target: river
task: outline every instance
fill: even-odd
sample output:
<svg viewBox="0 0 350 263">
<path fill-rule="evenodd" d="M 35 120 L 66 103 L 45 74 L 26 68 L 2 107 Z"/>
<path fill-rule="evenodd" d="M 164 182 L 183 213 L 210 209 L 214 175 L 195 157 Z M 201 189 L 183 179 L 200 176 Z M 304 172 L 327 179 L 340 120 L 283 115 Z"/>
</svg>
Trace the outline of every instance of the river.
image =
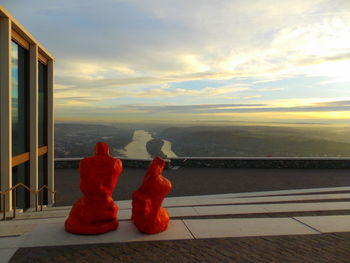
<svg viewBox="0 0 350 263">
<path fill-rule="evenodd" d="M 130 158 L 150 159 L 152 158 L 148 152 L 146 146 L 147 142 L 153 139 L 154 139 L 150 133 L 144 130 L 135 130 L 133 135 L 133 139 L 131 143 L 130 143 L 123 149 L 119 149 L 118 151 L 123 154 Z M 170 158 L 175 157 L 177 157 L 175 153 L 172 151 L 171 146 L 171 142 L 167 141 L 168 140 L 163 140 L 164 143 L 161 149 L 162 152 Z"/>
<path fill-rule="evenodd" d="M 163 141 L 164 143 L 161 149 L 161 151 L 169 158 L 173 158 L 178 156 L 172 151 L 172 145 L 170 141 L 164 140 Z"/>
</svg>

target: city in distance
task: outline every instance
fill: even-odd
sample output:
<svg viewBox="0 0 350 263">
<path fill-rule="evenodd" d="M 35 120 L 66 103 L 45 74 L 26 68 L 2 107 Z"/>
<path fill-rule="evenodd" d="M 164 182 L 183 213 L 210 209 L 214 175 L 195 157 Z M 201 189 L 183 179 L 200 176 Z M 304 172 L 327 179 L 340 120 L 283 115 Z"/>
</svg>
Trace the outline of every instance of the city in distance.
<svg viewBox="0 0 350 263">
<path fill-rule="evenodd" d="M 63 122 L 55 124 L 55 158 L 62 158 L 85 157 L 92 155 L 95 142 L 104 141 L 110 145 L 111 153 L 114 157 L 143 158 L 148 159 L 158 155 L 164 158 L 181 157 L 350 157 L 350 125 L 342 124 L 318 124 L 306 123 L 302 124 L 284 123 L 265 123 L 223 122 L 186 123 L 77 123 Z"/>
</svg>

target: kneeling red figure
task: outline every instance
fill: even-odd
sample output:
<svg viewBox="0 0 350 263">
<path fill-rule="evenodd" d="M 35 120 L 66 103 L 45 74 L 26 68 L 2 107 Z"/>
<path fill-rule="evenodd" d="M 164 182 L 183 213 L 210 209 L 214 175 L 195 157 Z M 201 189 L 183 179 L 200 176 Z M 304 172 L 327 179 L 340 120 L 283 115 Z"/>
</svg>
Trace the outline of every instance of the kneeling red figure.
<svg viewBox="0 0 350 263">
<path fill-rule="evenodd" d="M 161 206 L 164 199 L 170 190 L 172 186 L 170 181 L 162 176 L 162 172 L 164 168 L 165 163 L 163 159 L 156 157 L 149 166 L 145 175 L 141 186 L 132 195 L 132 220 L 137 228 L 143 233 L 152 234 L 158 233 L 164 231 L 168 227 L 169 221 L 169 213 Z"/>
<path fill-rule="evenodd" d="M 122 170 L 122 164 L 120 160 L 112 157 L 109 153 L 109 147 L 106 143 L 100 142 L 95 145 L 95 156 L 84 158 L 80 163 L 80 189 L 83 195 L 73 206 L 71 210 L 68 218 L 65 222 L 65 227 L 66 231 L 77 234 L 100 234 L 117 229 L 118 225 L 117 216 L 118 208 L 112 198 L 112 193 L 116 185 L 119 176 Z"/>
</svg>

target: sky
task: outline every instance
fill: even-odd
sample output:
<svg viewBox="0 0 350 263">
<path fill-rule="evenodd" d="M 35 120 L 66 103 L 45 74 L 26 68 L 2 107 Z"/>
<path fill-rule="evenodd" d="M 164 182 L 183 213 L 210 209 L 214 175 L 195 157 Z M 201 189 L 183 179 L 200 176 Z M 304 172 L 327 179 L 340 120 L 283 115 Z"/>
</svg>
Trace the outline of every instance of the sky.
<svg viewBox="0 0 350 263">
<path fill-rule="evenodd" d="M 49 1 L 45 0 L 0 0 L 1 4 L 55 57 L 55 121 L 122 122 L 193 122 L 213 121 L 233 122 L 237 121 L 256 122 L 318 123 L 350 123 L 350 0 L 344 0 L 190 0 L 88 0 L 82 1 L 72 0 Z"/>
</svg>

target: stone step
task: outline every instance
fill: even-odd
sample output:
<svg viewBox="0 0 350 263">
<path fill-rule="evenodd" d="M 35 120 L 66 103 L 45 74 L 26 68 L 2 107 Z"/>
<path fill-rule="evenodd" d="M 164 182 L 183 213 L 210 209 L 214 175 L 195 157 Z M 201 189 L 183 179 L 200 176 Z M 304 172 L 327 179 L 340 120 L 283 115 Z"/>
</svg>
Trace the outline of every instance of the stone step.
<svg viewBox="0 0 350 263">
<path fill-rule="evenodd" d="M 170 197 L 174 200 L 180 200 L 189 198 L 194 199 L 208 198 L 210 199 L 215 198 L 213 199 L 222 198 L 235 198 L 240 197 L 238 198 L 251 197 L 273 196 L 276 195 L 290 195 L 305 194 L 316 193 L 339 192 L 346 192 L 350 191 L 350 186 L 343 186 L 341 187 L 336 187 L 316 188 L 302 189 L 282 190 L 266 191 L 252 192 L 236 193 L 218 194 L 206 195 L 188 196 L 174 197 Z"/>
<path fill-rule="evenodd" d="M 225 199 L 193 200 L 183 200 L 179 202 L 177 201 L 168 200 L 164 202 L 164 207 L 171 211 L 181 211 L 179 216 L 190 216 L 187 211 L 192 211 L 194 206 L 196 211 L 216 211 L 215 214 L 217 214 L 217 211 L 223 211 L 219 213 L 232 211 L 233 208 L 236 211 L 245 211 L 245 208 L 253 207 L 260 207 L 256 205 L 270 202 L 314 201 L 331 200 L 335 203 L 330 202 L 318 203 L 297 203 L 265 204 L 261 207 L 267 208 L 282 207 L 287 207 L 283 209 L 293 209 L 296 207 L 309 207 L 310 211 L 324 207 L 342 207 L 337 200 L 342 200 L 350 197 L 350 194 L 326 194 L 324 195 L 289 196 L 273 197 L 264 197 L 256 198 L 258 197 L 240 199 L 238 198 Z M 71 207 L 66 207 L 63 209 L 56 209 L 46 208 L 42 211 L 34 212 L 17 213 L 17 217 L 13 220 L 44 218 L 65 217 L 69 214 Z M 130 210 L 131 206 L 120 207 L 118 200 L 117 203 L 119 207 L 119 216 L 125 212 L 122 210 Z M 257 208 L 257 210 L 253 209 L 251 213 L 264 212 L 268 212 L 262 208 Z M 243 205 L 247 203 L 254 203 L 255 206 L 251 205 Z M 343 210 L 348 209 L 345 205 Z M 347 205 L 347 202 L 340 202 Z M 277 212 L 275 211 L 268 211 L 271 212 Z M 341 210 L 340 208 L 335 210 Z M 277 211 L 281 212 L 285 211 Z"/>
<path fill-rule="evenodd" d="M 175 197 L 165 198 L 163 205 L 165 207 L 188 206 L 211 205 L 237 204 L 260 203 L 280 202 L 307 201 L 312 201 L 333 200 L 335 201 L 343 199 L 350 199 L 350 193 L 329 194 L 325 193 L 326 194 L 316 194 L 298 195 L 284 196 L 286 195 L 278 196 L 272 196 L 236 198 L 228 197 L 224 198 L 220 198 L 216 196 L 204 196 L 200 199 L 198 196 L 194 197 L 190 196 L 186 198 L 179 198 Z M 122 200 L 120 201 L 115 201 L 119 208 L 120 209 L 127 209 L 131 208 L 131 200 Z M 70 211 L 71 206 L 66 206 L 62 207 L 49 207 L 42 209 L 45 211 Z M 30 213 L 34 211 L 27 211 L 24 213 Z"/>
<path fill-rule="evenodd" d="M 164 200 L 163 206 L 168 209 L 171 215 L 175 217 L 186 216 L 211 215 L 246 213 L 280 212 L 303 211 L 349 210 L 348 202 L 339 202 L 350 198 L 350 193 L 340 193 L 330 194 L 327 192 L 342 191 L 348 191 L 350 187 L 333 187 L 331 188 L 305 189 L 275 191 L 261 192 L 212 195 L 177 197 L 169 197 Z M 42 211 L 35 212 L 34 208 L 29 209 L 23 214 L 21 210 L 17 210 L 17 217 L 12 221 L 57 218 L 66 218 L 72 206 L 52 207 L 48 207 L 44 206 Z M 118 218 L 122 220 L 130 218 L 131 200 L 116 201 L 119 208 Z M 298 195 L 284 195 L 293 193 Z M 283 204 L 278 202 L 291 202 Z M 325 199 L 327 202 L 320 203 Z M 7 215 L 11 216 L 12 212 Z M 251 203 L 255 205 L 248 205 Z"/>
<path fill-rule="evenodd" d="M 6 218 L 12 218 L 14 214 L 14 213 L 13 209 L 12 211 L 6 212 Z M 23 210 L 24 209 L 18 208 L 16 210 L 16 215 L 18 215 L 23 214 Z M 0 215 L 0 219 L 1 221 L 3 217 L 3 213 L 1 210 Z"/>
<path fill-rule="evenodd" d="M 319 193 L 320 189 L 317 190 L 319 194 L 308 194 L 302 195 L 300 190 L 276 191 L 271 191 L 267 194 L 275 193 L 273 196 L 247 197 L 231 197 L 234 196 L 238 196 L 236 194 L 214 195 L 199 196 L 175 197 L 166 198 L 163 203 L 163 206 L 174 211 L 182 216 L 192 216 L 189 211 L 193 211 L 193 207 L 199 207 L 194 210 L 197 211 L 211 211 L 215 214 L 226 209 L 226 213 L 233 210 L 245 209 L 242 205 L 253 203 L 257 204 L 285 202 L 312 202 L 325 200 L 339 203 L 339 200 L 350 199 L 350 193 L 327 194 L 327 191 L 333 191 L 343 189 L 348 189 L 345 187 L 340 187 L 336 188 L 324 188 L 324 193 Z M 48 207 L 44 206 L 42 211 L 35 212 L 35 208 L 32 208 L 23 213 L 18 209 L 16 220 L 44 218 L 66 217 L 69 213 L 71 206 L 57 207 Z M 130 213 L 121 211 L 131 209 L 131 200 L 116 201 L 119 208 L 119 216 L 126 218 L 122 215 Z M 279 207 L 286 210 L 291 209 L 297 205 L 292 203 L 286 204 L 269 204 L 265 204 L 265 208 L 270 207 L 270 208 Z M 304 205 L 313 211 L 318 207 L 326 205 L 309 203 Z M 276 196 L 277 192 L 285 194 L 286 192 L 290 193 L 297 191 L 298 195 L 288 195 Z M 304 189 L 303 193 L 317 191 L 314 189 Z M 332 204 L 328 204 L 328 207 L 341 207 L 341 205 Z M 343 210 L 348 209 L 345 205 Z M 210 208 L 211 206 L 215 206 L 215 208 Z M 7 215 L 11 217 L 12 213 Z M 236 204 L 236 207 L 231 206 Z M 173 209 L 177 207 L 179 209 Z"/>
<path fill-rule="evenodd" d="M 197 219 L 175 220 L 170 221 L 169 228 L 164 232 L 154 235 L 148 235 L 140 233 L 130 221 L 121 221 L 118 229 L 103 235 L 90 236 L 74 235 L 65 232 L 62 223 L 42 224 L 37 226 L 27 235 L 20 242 L 18 246 L 25 247 L 56 246 L 86 244 L 93 244 L 143 241 L 156 240 L 196 239 L 207 238 L 235 237 L 258 236 L 297 235 L 313 235 L 328 232 L 350 232 L 350 215 L 346 216 L 322 216 L 306 217 L 284 218 L 263 218 L 207 219 Z M 0 249 L 1 247 L 1 238 L 0 240 Z"/>
<path fill-rule="evenodd" d="M 222 205 L 200 206 L 176 207 L 171 207 L 167 208 L 171 218 L 187 217 L 233 215 L 242 215 L 276 213 L 309 212 L 349 210 L 350 212 L 350 202 L 319 202 L 317 203 L 298 203 L 276 204 L 265 204 L 243 205 Z M 39 224 L 39 222 L 43 222 L 49 223 L 51 218 L 53 222 L 64 222 L 68 215 L 69 210 L 64 210 L 60 211 L 56 211 L 40 212 L 20 215 L 16 219 L 2 223 L 10 225 L 22 224 Z M 131 217 L 131 209 L 120 209 L 118 213 L 118 220 L 129 220 Z M 39 220 L 44 219 L 44 221 Z"/>
<path fill-rule="evenodd" d="M 343 194 L 318 194 L 287 196 L 277 196 L 257 197 L 235 198 L 211 198 L 209 199 L 204 197 L 196 199 L 183 199 L 179 200 L 169 199 L 165 199 L 163 203 L 164 207 L 185 206 L 213 205 L 236 204 L 262 203 L 268 203 L 289 202 L 312 201 L 331 200 L 335 201 L 345 199 L 350 199 L 350 193 Z"/>
</svg>

